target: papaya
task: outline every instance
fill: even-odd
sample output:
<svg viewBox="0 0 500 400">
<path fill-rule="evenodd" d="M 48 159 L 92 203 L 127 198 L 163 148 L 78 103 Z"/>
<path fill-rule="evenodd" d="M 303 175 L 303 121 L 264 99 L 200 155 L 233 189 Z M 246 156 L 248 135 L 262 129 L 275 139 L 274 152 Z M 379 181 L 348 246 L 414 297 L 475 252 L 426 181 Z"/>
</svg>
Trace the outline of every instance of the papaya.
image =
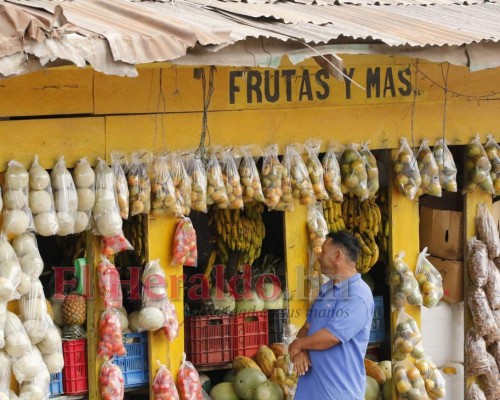
<svg viewBox="0 0 500 400">
<path fill-rule="evenodd" d="M 283 343 L 275 342 L 277 343 L 274 343 L 269 346 L 271 350 L 272 350 L 276 357 L 277 358 L 281 356 L 284 356 L 287 352 L 287 346 Z"/>
<path fill-rule="evenodd" d="M 211 389 L 210 393 L 210 397 L 214 400 L 238 400 L 238 396 L 235 394 L 233 383 L 224 382 L 216 385 Z"/>
<path fill-rule="evenodd" d="M 266 381 L 259 384 L 256 388 L 254 393 L 253 400 L 283 400 L 284 398 L 283 392 L 279 385 L 274 382 L 270 381 Z"/>
<path fill-rule="evenodd" d="M 239 398 L 246 400 L 253 400 L 255 391 L 258 385 L 263 382 L 266 382 L 267 380 L 266 376 L 261 371 L 254 368 L 244 368 L 236 374 L 234 384 L 234 389 Z"/>
<path fill-rule="evenodd" d="M 236 374 L 240 371 L 245 368 L 253 368 L 258 370 L 261 371 L 260 367 L 251 358 L 244 356 L 236 356 L 233 360 L 233 369 Z"/>
<path fill-rule="evenodd" d="M 257 364 L 266 376 L 266 377 L 270 377 L 276 361 L 276 357 L 272 350 L 266 345 L 261 345 L 258 351 L 255 356 L 255 360 Z"/>
<path fill-rule="evenodd" d="M 384 384 L 386 380 L 386 376 L 384 372 L 380 366 L 376 363 L 375 362 L 365 358 L 364 361 L 365 368 L 366 372 L 366 375 L 374 379 L 378 384 L 380 386 Z"/>
</svg>

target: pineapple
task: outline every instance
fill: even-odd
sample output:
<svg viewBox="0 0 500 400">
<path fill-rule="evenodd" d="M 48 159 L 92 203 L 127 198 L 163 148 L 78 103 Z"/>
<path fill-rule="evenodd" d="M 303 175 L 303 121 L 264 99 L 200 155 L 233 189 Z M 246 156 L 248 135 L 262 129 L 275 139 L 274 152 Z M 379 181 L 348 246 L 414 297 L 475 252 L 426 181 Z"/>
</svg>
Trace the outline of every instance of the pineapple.
<svg viewBox="0 0 500 400">
<path fill-rule="evenodd" d="M 54 314 L 51 303 L 50 302 L 47 298 L 46 301 L 45 299 L 46 303 L 47 313 L 52 321 L 54 320 Z"/>
<path fill-rule="evenodd" d="M 62 307 L 62 314 L 63 320 L 65 325 L 75 325 L 79 326 L 83 325 L 86 319 L 86 302 L 84 297 L 75 293 L 69 293 L 64 299 Z"/>
<path fill-rule="evenodd" d="M 62 335 L 62 339 L 65 340 L 73 340 L 82 339 L 86 337 L 86 333 L 82 326 L 75 325 L 68 325 L 63 328 Z"/>
</svg>

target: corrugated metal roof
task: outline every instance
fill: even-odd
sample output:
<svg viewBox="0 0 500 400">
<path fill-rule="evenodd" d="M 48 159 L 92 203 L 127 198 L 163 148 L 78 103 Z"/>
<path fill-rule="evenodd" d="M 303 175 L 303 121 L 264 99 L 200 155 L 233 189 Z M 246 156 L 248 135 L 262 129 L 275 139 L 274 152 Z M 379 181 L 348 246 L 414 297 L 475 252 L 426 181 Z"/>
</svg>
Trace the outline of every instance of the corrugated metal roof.
<svg viewBox="0 0 500 400">
<path fill-rule="evenodd" d="M 55 1 L 49 0 L 0 0 L 0 74 L 17 69 L 25 71 L 27 62 L 43 65 L 60 60 L 77 64 L 91 63 L 107 73 L 133 74 L 133 65 L 157 61 L 172 61 L 184 56 L 198 45 L 213 51 L 253 38 L 269 38 L 284 42 L 304 42 L 309 46 L 346 42 L 381 43 L 390 46 L 408 46 L 418 48 L 433 46 L 461 46 L 465 44 L 500 41 L 500 5 L 492 1 L 487 2 L 456 0 L 250 0 L 243 1 L 199 0 L 156 1 L 90 0 Z"/>
</svg>

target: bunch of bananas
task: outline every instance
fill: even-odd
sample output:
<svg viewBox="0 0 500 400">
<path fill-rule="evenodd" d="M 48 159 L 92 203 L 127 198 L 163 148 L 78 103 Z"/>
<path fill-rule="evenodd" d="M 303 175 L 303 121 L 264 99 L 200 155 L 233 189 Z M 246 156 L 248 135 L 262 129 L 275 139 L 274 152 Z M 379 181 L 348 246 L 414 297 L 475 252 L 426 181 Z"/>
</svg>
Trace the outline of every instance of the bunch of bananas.
<svg viewBox="0 0 500 400">
<path fill-rule="evenodd" d="M 381 213 L 381 217 L 382 221 L 380 227 L 380 229 L 376 238 L 381 251 L 383 254 L 387 255 L 389 250 L 389 236 L 390 232 L 389 215 L 389 208 L 387 194 L 384 192 L 380 192 L 378 199 L 377 199 Z"/>
<path fill-rule="evenodd" d="M 371 198 L 363 201 L 356 197 L 345 196 L 342 205 L 342 218 L 345 223 L 347 230 L 357 238 L 361 246 L 362 251 L 357 264 L 357 270 L 361 273 L 367 273 L 375 264 L 379 258 L 379 249 L 375 240 L 380 230 L 381 222 L 381 212 L 375 200 Z"/>
<path fill-rule="evenodd" d="M 123 231 L 125 236 L 129 241 L 133 248 L 138 259 L 137 260 L 141 266 L 145 266 L 148 261 L 148 247 L 147 214 L 139 214 L 128 220 L 125 220 L 123 226 Z"/>
<path fill-rule="evenodd" d="M 322 202 L 323 206 L 323 213 L 325 217 L 327 224 L 329 232 L 337 232 L 341 231 L 346 230 L 346 225 L 342 213 L 342 203 L 334 201 L 330 199 Z"/>
<path fill-rule="evenodd" d="M 253 202 L 245 204 L 245 209 L 229 210 L 231 209 L 216 210 L 213 214 L 209 221 L 210 225 L 214 228 L 217 234 L 217 250 L 221 263 L 227 263 L 230 251 L 236 251 L 241 253 L 239 260 L 239 264 L 252 264 L 260 256 L 263 240 L 265 236 L 265 227 L 262 218 L 262 213 L 264 208 L 262 203 Z"/>
</svg>

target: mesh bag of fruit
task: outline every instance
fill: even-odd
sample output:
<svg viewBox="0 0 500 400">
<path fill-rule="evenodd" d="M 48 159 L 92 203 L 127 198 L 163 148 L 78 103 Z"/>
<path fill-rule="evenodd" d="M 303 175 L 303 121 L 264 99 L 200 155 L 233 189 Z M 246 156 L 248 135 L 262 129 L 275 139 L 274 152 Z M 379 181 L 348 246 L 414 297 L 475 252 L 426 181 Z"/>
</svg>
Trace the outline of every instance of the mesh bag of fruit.
<svg viewBox="0 0 500 400">
<path fill-rule="evenodd" d="M 433 150 L 433 154 L 437 164 L 439 172 L 439 179 L 442 189 L 446 190 L 450 192 L 457 192 L 457 169 L 451 152 L 443 139 L 438 139 L 435 144 Z"/>
<path fill-rule="evenodd" d="M 470 377 L 480 375 L 487 374 L 491 372 L 488 355 L 485 342 L 482 337 L 477 335 L 474 328 L 470 328 L 467 332 L 465 338 L 465 353 L 467 361 L 466 366 L 466 376 Z"/>
<path fill-rule="evenodd" d="M 203 163 L 199 156 L 194 153 L 196 152 L 191 152 L 187 157 L 185 161 L 186 167 L 186 171 L 189 176 L 191 185 L 191 210 L 201 212 L 207 212 L 207 178 Z"/>
<path fill-rule="evenodd" d="M 439 302 L 443 296 L 444 292 L 443 290 L 442 277 L 438 270 L 437 270 L 427 258 L 428 255 L 426 246 L 421 253 L 419 253 L 416 270 L 416 276 L 423 299 L 423 305 L 428 308 L 435 307 Z"/>
<path fill-rule="evenodd" d="M 310 139 L 305 142 L 306 159 L 305 162 L 314 191 L 315 196 L 317 200 L 326 200 L 330 197 L 325 187 L 325 181 L 324 177 L 325 173 L 323 166 L 318 157 L 321 145 L 321 141 L 317 139 Z"/>
<path fill-rule="evenodd" d="M 464 190 L 467 192 L 472 192 L 479 188 L 484 191 L 493 195 L 495 194 L 495 192 L 490 174 L 491 170 L 491 163 L 480 141 L 479 135 L 478 135 L 470 141 L 466 148 L 465 175 L 465 183 Z"/>
<path fill-rule="evenodd" d="M 400 147 L 393 164 L 394 182 L 399 192 L 412 201 L 416 197 L 418 189 L 422 183 L 417 160 L 412 150 L 408 144 L 406 138 L 400 138 Z"/>
<path fill-rule="evenodd" d="M 391 265 L 389 279 L 391 298 L 391 306 L 392 310 L 400 309 L 404 308 L 407 303 L 413 305 L 422 305 L 422 296 L 420 292 L 418 282 L 410 269 L 404 259 L 405 255 L 404 251 L 399 252 Z"/>
<path fill-rule="evenodd" d="M 367 176 L 367 185 L 369 193 L 369 198 L 374 198 L 378 192 L 379 186 L 379 172 L 376 159 L 372 152 L 370 151 L 369 146 L 370 141 L 362 143 L 361 147 L 360 154 L 365 161 Z"/>
<path fill-rule="evenodd" d="M 483 289 L 472 285 L 469 288 L 468 303 L 472 316 L 476 333 L 481 336 L 487 335 L 500 329 L 497 325 L 491 309 Z"/>
<path fill-rule="evenodd" d="M 343 195 L 348 193 L 358 197 L 361 201 L 369 198 L 370 194 L 368 187 L 366 164 L 365 160 L 358 151 L 358 146 L 354 144 L 350 144 L 343 151 L 339 161 L 342 183 Z"/>
<path fill-rule="evenodd" d="M 129 192 L 127 179 L 126 174 L 128 170 L 128 162 L 125 154 L 121 152 L 110 152 L 111 162 L 111 168 L 115 177 L 115 185 L 116 195 L 119 207 L 121 217 L 124 219 L 128 219 L 129 215 Z"/>
<path fill-rule="evenodd" d="M 257 145 L 251 145 L 249 146 L 243 146 L 240 150 L 243 156 L 239 167 L 239 172 L 243 193 L 243 199 L 244 203 L 254 202 L 252 201 L 261 202 L 265 201 L 258 170 L 254 159 L 254 155 L 257 157 L 263 153 Z"/>
<path fill-rule="evenodd" d="M 102 396 L 103 400 L 122 400 L 124 397 L 124 380 L 122 372 L 119 366 L 112 363 L 107 359 L 106 359 L 101 367 L 99 379 L 101 396 Z"/>
<path fill-rule="evenodd" d="M 334 150 L 334 144 L 330 143 L 328 147 L 327 151 L 323 157 L 322 162 L 325 174 L 324 175 L 325 187 L 329 195 L 330 199 L 336 202 L 343 202 L 343 197 L 341 185 L 341 179 L 340 168 Z"/>
<path fill-rule="evenodd" d="M 180 389 L 181 395 L 182 400 L 202 400 L 202 387 L 199 375 L 192 363 L 186 360 L 186 355 L 184 352 L 182 363 L 178 375 L 178 385 Z"/>
<path fill-rule="evenodd" d="M 76 188 L 78 203 L 78 208 L 75 225 L 75 233 L 80 233 L 91 228 L 91 214 L 95 201 L 95 174 L 87 159 L 83 158 L 78 161 L 73 171 L 73 180 Z"/>
<path fill-rule="evenodd" d="M 486 204 L 482 203 L 478 205 L 475 223 L 476 229 L 478 233 L 478 238 L 483 241 L 486 245 L 488 250 L 488 257 L 492 259 L 500 256 L 500 238 L 497 226 Z"/>
<path fill-rule="evenodd" d="M 487 135 L 487 142 L 484 148 L 491 164 L 491 169 L 490 174 L 495 192 L 495 196 L 500 195 L 500 147 L 496 141 L 493 135 Z"/>
<path fill-rule="evenodd" d="M 487 283 L 489 267 L 488 266 L 488 254 L 486 244 L 474 237 L 467 241 L 468 250 L 467 267 L 472 284 L 478 287 L 483 287 Z"/>
<path fill-rule="evenodd" d="M 411 355 L 413 358 L 418 359 L 424 357 L 424 351 L 420 331 L 416 322 L 411 316 L 405 313 L 402 308 L 399 312 L 396 326 L 396 330 L 392 344 L 393 353 L 392 353 L 394 361 L 400 361 L 405 359 L 407 355 Z"/>
<path fill-rule="evenodd" d="M 154 399 L 157 400 L 179 400 L 179 395 L 175 383 L 174 379 L 169 369 L 158 361 L 157 362 L 160 367 L 155 376 L 152 387 L 153 387 Z"/>
<path fill-rule="evenodd" d="M 424 194 L 426 194 L 437 197 L 442 197 L 442 189 L 439 177 L 439 168 L 432 152 L 429 147 L 428 143 L 429 143 L 428 139 L 423 139 L 417 155 L 417 160 L 419 171 L 421 178 L 421 184 L 417 192 L 417 196 Z"/>
<path fill-rule="evenodd" d="M 424 381 L 417 367 L 409 360 L 405 359 L 394 363 L 392 375 L 398 396 L 399 399 L 423 399 L 427 398 Z"/>
<path fill-rule="evenodd" d="M 30 180 L 29 205 L 33 217 L 35 232 L 42 236 L 52 236 L 56 234 L 58 230 L 58 225 L 51 183 L 49 173 L 38 164 L 38 155 L 36 155 L 29 171 Z M 11 208 L 13 207 L 12 201 L 16 202 L 18 197 L 22 199 L 19 195 L 8 199 L 10 202 L 5 204 Z M 93 205 L 92 191 L 89 196 L 92 203 L 90 204 L 89 215 Z"/>
<path fill-rule="evenodd" d="M 127 171 L 127 175 L 129 194 L 129 202 L 130 216 L 134 216 L 140 214 L 149 214 L 151 206 L 151 184 L 148 170 L 151 159 L 151 154 L 145 151 L 138 151 L 131 154 L 131 162 Z"/>
</svg>

